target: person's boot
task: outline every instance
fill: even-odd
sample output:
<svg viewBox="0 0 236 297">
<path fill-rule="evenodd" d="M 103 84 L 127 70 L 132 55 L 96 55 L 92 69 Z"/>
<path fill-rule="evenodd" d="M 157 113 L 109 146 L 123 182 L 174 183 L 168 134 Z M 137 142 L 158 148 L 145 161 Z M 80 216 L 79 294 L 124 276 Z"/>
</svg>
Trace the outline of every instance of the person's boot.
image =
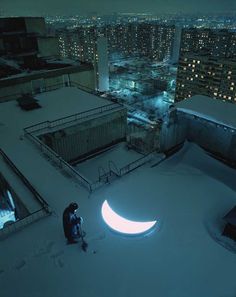
<svg viewBox="0 0 236 297">
<path fill-rule="evenodd" d="M 73 239 L 68 239 L 67 242 L 67 244 L 73 244 L 77 243 L 77 241 Z"/>
</svg>

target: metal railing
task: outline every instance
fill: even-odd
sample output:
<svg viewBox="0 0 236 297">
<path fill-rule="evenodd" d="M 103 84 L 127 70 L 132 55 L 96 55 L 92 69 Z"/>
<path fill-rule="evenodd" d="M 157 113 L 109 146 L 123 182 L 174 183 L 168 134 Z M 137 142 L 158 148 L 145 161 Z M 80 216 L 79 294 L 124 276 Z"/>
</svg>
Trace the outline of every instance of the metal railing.
<svg viewBox="0 0 236 297">
<path fill-rule="evenodd" d="M 9 158 L 4 152 L 1 148 L 0 151 L 0 156 L 1 154 L 3 160 L 20 179 L 27 188 L 32 194 L 33 196 L 41 206 L 42 207 L 38 210 L 21 219 L 20 219 L 13 223 L 6 226 L 3 227 L 5 228 L 0 229 L 0 239 L 1 239 L 7 236 L 13 232 L 18 230 L 31 223 L 47 215 L 51 214 L 51 210 L 48 204 L 43 198 L 36 190 L 28 180 L 20 171 Z"/>
<path fill-rule="evenodd" d="M 25 131 L 25 136 L 29 139 L 39 147 L 42 153 L 43 153 L 50 158 L 49 159 L 55 163 L 56 163 L 59 168 L 64 170 L 77 179 L 82 186 L 86 186 L 84 187 L 91 192 L 91 186 L 90 182 L 81 175 L 70 165 L 61 157 L 54 151 L 49 147 L 46 145 L 36 137 L 34 135 L 27 131 Z"/>
<path fill-rule="evenodd" d="M 111 103 L 100 107 L 95 108 L 82 112 L 78 113 L 68 116 L 51 121 L 46 121 L 30 126 L 24 128 L 24 131 L 30 133 L 37 133 L 40 131 L 47 129 L 51 129 L 61 125 L 68 124 L 78 121 L 90 118 L 90 117 L 99 115 L 104 113 L 105 112 L 111 112 L 124 108 L 119 104 L 115 103 Z"/>
<path fill-rule="evenodd" d="M 43 86 L 40 88 L 36 89 L 28 90 L 25 92 L 19 92 L 7 95 L 0 96 L 0 102 L 2 102 L 11 100 L 15 99 L 14 100 L 26 94 L 33 95 L 31 96 L 47 92 L 56 90 L 63 87 L 75 87 L 81 90 L 99 97 L 105 93 L 101 92 L 100 92 L 86 86 L 85 86 L 73 81 L 70 81 L 66 83 L 62 82 L 55 84 L 54 84 L 47 86 Z M 106 97 L 104 98 L 113 102 L 117 102 L 116 98 L 109 94 L 106 94 Z M 1 89 L 1 85 L 0 87 Z"/>
<path fill-rule="evenodd" d="M 50 214 L 49 212 L 45 212 L 45 209 L 41 209 L 35 212 L 34 212 L 23 218 L 18 220 L 15 222 L 4 227 L 5 228 L 0 229 L 0 239 L 4 239 L 5 238 L 14 232 L 18 231 L 36 221 Z"/>
<path fill-rule="evenodd" d="M 125 174 L 131 171 L 147 162 L 151 158 L 152 152 L 139 159 L 133 162 L 128 164 L 122 168 L 118 169 L 112 161 L 109 161 L 109 172 L 104 172 L 103 176 L 99 174 L 99 179 L 95 182 L 91 182 L 85 178 L 80 174 L 70 165 L 65 161 L 59 155 L 46 145 L 35 135 L 42 131 L 46 129 L 51 129 L 61 125 L 68 124 L 78 121 L 86 119 L 92 116 L 96 116 L 105 112 L 113 111 L 123 109 L 123 105 L 116 102 L 112 102 L 112 103 L 86 111 L 75 114 L 51 121 L 46 121 L 30 126 L 24 128 L 24 132 L 25 136 L 31 140 L 39 147 L 42 152 L 47 155 L 52 162 L 56 163 L 59 168 L 64 170 L 72 176 L 76 178 L 76 180 L 90 192 L 92 192 L 103 184 L 105 180 L 107 183 L 113 175 L 120 177 Z M 101 95 L 102 93 L 96 91 L 80 85 L 74 82 L 70 82 L 69 86 L 73 86 L 90 93 L 96 95 Z M 44 91 L 52 90 L 65 85 L 63 84 L 57 84 L 57 85 L 44 88 Z M 106 95 L 105 99 L 112 101 L 114 101 L 114 96 Z"/>
<path fill-rule="evenodd" d="M 24 184 L 30 191 L 37 200 L 42 206 L 45 210 L 45 211 L 50 212 L 48 203 L 43 199 L 43 198 L 36 190 L 31 184 L 28 180 L 19 170 L 9 158 L 4 152 L 1 148 L 0 151 L 1 156 L 2 154 L 3 159 L 14 172 L 20 179 Z"/>
<path fill-rule="evenodd" d="M 120 169 L 120 176 L 122 176 L 126 174 L 143 165 L 152 159 L 153 155 L 153 152 L 149 153 L 149 154 L 142 157 L 128 164 Z"/>
<path fill-rule="evenodd" d="M 108 166 L 109 164 L 109 172 L 105 172 L 103 169 L 103 174 L 99 174 L 99 179 L 93 183 L 84 177 L 69 164 L 61 157 L 55 152 L 36 137 L 28 131 L 25 131 L 25 136 L 27 137 L 35 143 L 42 153 L 49 157 L 49 159 L 56 164 L 59 168 L 64 170 L 72 176 L 75 177 L 79 184 L 86 188 L 89 192 L 93 192 L 93 191 L 101 186 L 105 183 L 109 182 L 112 176 L 120 177 L 130 172 L 148 162 L 153 156 L 153 152 L 150 153 L 134 161 L 119 169 L 113 161 L 109 161 Z"/>
</svg>

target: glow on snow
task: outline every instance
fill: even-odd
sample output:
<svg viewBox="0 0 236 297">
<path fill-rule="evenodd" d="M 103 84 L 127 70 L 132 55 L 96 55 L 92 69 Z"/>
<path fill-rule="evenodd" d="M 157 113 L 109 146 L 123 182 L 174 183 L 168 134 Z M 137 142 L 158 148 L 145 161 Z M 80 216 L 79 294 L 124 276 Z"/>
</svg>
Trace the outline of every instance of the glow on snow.
<svg viewBox="0 0 236 297">
<path fill-rule="evenodd" d="M 105 200 L 102 206 L 102 211 L 101 209 L 103 219 L 112 229 L 121 233 L 128 234 L 140 234 L 146 232 L 152 228 L 156 223 L 156 221 L 140 222 L 136 221 L 132 221 L 124 218 L 119 215 L 112 210 L 107 201 L 108 200 Z"/>
</svg>

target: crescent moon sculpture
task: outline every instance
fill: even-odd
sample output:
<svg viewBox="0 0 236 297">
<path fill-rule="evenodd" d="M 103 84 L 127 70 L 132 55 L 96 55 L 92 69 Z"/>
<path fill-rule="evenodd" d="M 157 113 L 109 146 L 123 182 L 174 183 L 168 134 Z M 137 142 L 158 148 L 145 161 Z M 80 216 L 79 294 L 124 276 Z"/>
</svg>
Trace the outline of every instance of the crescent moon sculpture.
<svg viewBox="0 0 236 297">
<path fill-rule="evenodd" d="M 157 221 L 150 221 L 146 222 L 132 221 L 124 218 L 119 215 L 112 210 L 107 201 L 106 199 L 103 203 L 101 213 L 102 211 L 102 216 L 107 225 L 112 229 L 121 233 L 133 235 L 139 235 L 143 233 L 145 233 L 152 228 L 153 228 Z"/>
</svg>

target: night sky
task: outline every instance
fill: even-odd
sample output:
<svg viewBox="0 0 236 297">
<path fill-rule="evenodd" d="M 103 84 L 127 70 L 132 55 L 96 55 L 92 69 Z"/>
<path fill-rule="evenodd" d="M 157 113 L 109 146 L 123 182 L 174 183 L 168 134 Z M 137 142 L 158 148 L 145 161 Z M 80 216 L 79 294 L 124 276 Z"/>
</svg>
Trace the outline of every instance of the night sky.
<svg viewBox="0 0 236 297">
<path fill-rule="evenodd" d="M 236 11 L 236 0 L 144 0 L 70 0 L 0 0 L 0 12 L 5 14 L 24 15 L 30 14 L 34 15 L 49 14 L 55 14 L 72 15 L 98 12 L 99 13 L 108 14 L 114 12 L 132 12 L 136 13 L 141 12 L 150 13 L 193 13 L 197 12 L 204 13 L 219 13 Z"/>
</svg>

